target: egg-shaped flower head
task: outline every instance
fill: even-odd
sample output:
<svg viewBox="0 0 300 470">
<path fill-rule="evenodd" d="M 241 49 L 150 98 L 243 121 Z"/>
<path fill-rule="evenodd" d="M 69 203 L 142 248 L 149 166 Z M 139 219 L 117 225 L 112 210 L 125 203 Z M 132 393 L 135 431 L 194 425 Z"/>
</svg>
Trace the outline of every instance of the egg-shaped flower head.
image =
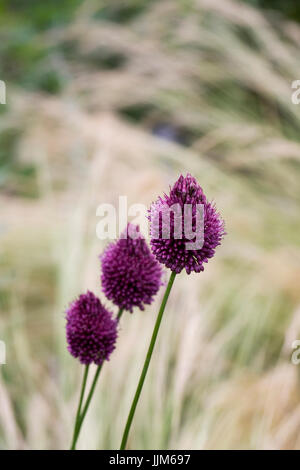
<svg viewBox="0 0 300 470">
<path fill-rule="evenodd" d="M 90 365 L 92 362 L 100 366 L 104 360 L 108 360 L 115 347 L 117 336 L 117 321 L 112 318 L 112 314 L 102 305 L 99 299 L 92 292 L 88 292 L 79 296 L 79 298 L 72 302 L 66 312 L 66 334 L 69 352 L 83 364 Z"/>
<path fill-rule="evenodd" d="M 151 243 L 152 251 L 158 261 L 176 273 L 180 273 L 184 268 L 189 275 L 193 271 L 198 273 L 204 270 L 203 264 L 214 256 L 216 247 L 220 244 L 222 239 L 225 234 L 223 221 L 217 211 L 215 205 L 207 201 L 205 194 L 195 178 L 188 173 L 185 177 L 181 175 L 169 192 L 152 204 L 149 211 Z"/>
<path fill-rule="evenodd" d="M 146 304 L 151 304 L 162 283 L 162 268 L 153 255 L 147 244 L 145 239 L 139 231 L 139 227 L 129 223 L 127 227 L 116 242 L 109 244 L 100 258 L 102 269 L 101 281 L 103 291 L 108 299 L 120 308 L 132 312 L 134 307 L 144 310 Z"/>
</svg>

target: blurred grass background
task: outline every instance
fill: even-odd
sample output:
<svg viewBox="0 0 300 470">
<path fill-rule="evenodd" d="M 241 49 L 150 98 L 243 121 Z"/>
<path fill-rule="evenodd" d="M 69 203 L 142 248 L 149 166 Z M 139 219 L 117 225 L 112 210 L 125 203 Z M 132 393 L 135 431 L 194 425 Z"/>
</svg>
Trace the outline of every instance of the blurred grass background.
<svg viewBox="0 0 300 470">
<path fill-rule="evenodd" d="M 127 195 L 129 203 L 148 204 L 182 173 L 192 172 L 225 218 L 228 236 L 202 275 L 178 276 L 167 309 L 159 339 L 129 440 L 130 449 L 296 449 L 300 447 L 300 396 L 299 369 L 291 363 L 291 344 L 300 335 L 299 244 L 300 107 L 291 103 L 291 82 L 299 78 L 300 9 L 296 2 L 213 0 L 33 1 L 2 1 L 0 9 L 0 78 L 7 84 L 7 105 L 0 105 L 0 238 L 0 339 L 7 343 L 7 364 L 0 368 L 0 448 L 65 448 L 69 447 L 83 369 L 66 351 L 64 311 L 70 300 L 89 287 L 101 296 L 98 256 L 106 245 L 96 238 L 96 206 L 107 201 L 117 205 L 119 195 Z M 162 291 L 149 310 L 123 316 L 117 350 L 105 368 L 79 442 L 79 448 L 117 448 L 151 334 Z"/>
</svg>

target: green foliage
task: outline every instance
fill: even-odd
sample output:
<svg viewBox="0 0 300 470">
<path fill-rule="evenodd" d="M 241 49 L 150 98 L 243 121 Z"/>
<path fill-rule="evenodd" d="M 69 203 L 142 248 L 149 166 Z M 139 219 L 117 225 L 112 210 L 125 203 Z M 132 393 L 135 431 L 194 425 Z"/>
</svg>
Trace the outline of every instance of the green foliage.
<svg viewBox="0 0 300 470">
<path fill-rule="evenodd" d="M 24 163 L 20 162 L 18 157 L 17 148 L 21 131 L 14 127 L 8 127 L 0 130 L 0 188 L 4 193 L 21 197 L 37 197 L 38 193 L 37 186 L 37 180 L 36 167 L 31 163 Z"/>
<path fill-rule="evenodd" d="M 135 19 L 141 13 L 145 11 L 145 9 L 150 8 L 152 4 L 158 0 L 129 0 L 122 2 L 107 2 L 108 4 L 103 6 L 94 14 L 94 18 L 102 20 L 114 21 L 120 23 L 126 23 L 130 21 Z"/>
<path fill-rule="evenodd" d="M 82 0 L 46 0 L 42 1 L 36 0 L 3 0 L 1 3 L 1 22 L 11 21 L 20 22 L 30 25 L 38 29 L 43 29 L 70 21 L 76 9 L 82 2 Z"/>
<path fill-rule="evenodd" d="M 242 0 L 257 7 L 278 12 L 281 14 L 286 16 L 291 19 L 295 21 L 300 21 L 300 3 L 295 0 L 283 0 L 285 1 L 279 0 Z"/>
</svg>

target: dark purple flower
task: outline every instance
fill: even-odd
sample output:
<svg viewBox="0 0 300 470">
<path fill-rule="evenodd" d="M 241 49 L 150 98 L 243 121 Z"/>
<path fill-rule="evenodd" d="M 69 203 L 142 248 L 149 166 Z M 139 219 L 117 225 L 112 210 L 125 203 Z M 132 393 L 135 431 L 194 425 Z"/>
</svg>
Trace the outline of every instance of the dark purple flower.
<svg viewBox="0 0 300 470">
<path fill-rule="evenodd" d="M 82 364 L 89 364 L 94 363 L 99 365 L 105 360 L 109 360 L 110 355 L 115 348 L 117 336 L 117 321 L 112 318 L 112 314 L 104 308 L 100 301 L 92 292 L 89 291 L 85 294 L 80 295 L 78 299 L 71 304 L 66 313 L 67 324 L 66 325 L 66 333 L 68 345 L 68 349 L 72 356 L 79 359 Z"/>
<path fill-rule="evenodd" d="M 100 258 L 102 266 L 102 274 L 101 279 L 103 291 L 108 299 L 109 299 L 120 308 L 132 312 L 134 306 L 144 310 L 144 304 L 151 304 L 161 285 L 162 268 L 151 252 L 145 240 L 139 232 L 139 228 L 129 223 L 127 228 L 122 234 L 120 239 L 108 246 Z M 132 239 L 129 232 L 138 234 L 138 238 Z"/>
<path fill-rule="evenodd" d="M 216 210 L 215 205 L 207 201 L 202 189 L 194 177 L 187 173 L 186 177 L 181 175 L 170 191 L 169 195 L 165 194 L 152 204 L 149 213 L 149 218 L 151 225 L 151 245 L 152 251 L 158 261 L 177 273 L 180 273 L 184 268 L 189 275 L 192 271 L 199 272 L 204 270 L 203 263 L 208 262 L 208 259 L 214 257 L 215 249 L 220 244 L 222 239 L 225 234 L 224 227 L 224 222 Z M 201 234 L 197 220 L 199 206 L 202 211 L 202 219 Z M 193 249 L 187 248 L 190 243 L 199 238 L 202 242 L 197 244 L 197 248 Z M 191 229 L 189 236 L 187 236 L 186 225 L 190 225 Z M 170 212 L 171 207 L 179 209 L 178 211 Z M 189 206 L 191 212 L 187 212 L 187 219 L 184 215 Z"/>
</svg>

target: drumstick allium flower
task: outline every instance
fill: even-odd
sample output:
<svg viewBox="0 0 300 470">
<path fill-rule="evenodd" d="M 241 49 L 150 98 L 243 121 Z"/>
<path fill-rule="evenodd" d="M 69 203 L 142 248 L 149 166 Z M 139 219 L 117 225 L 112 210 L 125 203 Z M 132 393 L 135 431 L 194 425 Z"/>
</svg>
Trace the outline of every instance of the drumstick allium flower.
<svg viewBox="0 0 300 470">
<path fill-rule="evenodd" d="M 117 339 L 117 327 L 118 319 L 112 319 L 112 314 L 102 304 L 98 298 L 91 292 L 89 291 L 85 294 L 80 295 L 78 299 L 71 303 L 66 313 L 66 334 L 69 351 L 73 357 L 78 358 L 81 363 L 85 365 L 82 385 L 79 403 L 78 405 L 71 449 L 75 449 L 80 430 L 94 392 L 97 381 L 103 364 L 105 360 L 109 360 L 111 354 L 115 348 L 115 344 Z M 82 406 L 88 377 L 89 367 L 91 363 L 95 363 L 98 367 L 89 393 L 84 406 Z M 121 314 L 119 311 L 119 318 Z"/>
<path fill-rule="evenodd" d="M 171 275 L 159 311 L 142 371 L 128 416 L 124 431 L 120 449 L 125 450 L 130 429 L 149 366 L 163 315 L 169 295 L 175 279 L 176 274 L 180 273 L 184 268 L 189 275 L 192 271 L 199 273 L 204 270 L 203 264 L 214 256 L 216 247 L 220 244 L 224 234 L 224 223 L 213 204 L 208 202 L 202 189 L 194 177 L 187 173 L 185 177 L 181 175 L 170 191 L 151 205 L 149 212 L 151 244 L 152 251 L 158 261 L 171 269 Z M 202 218 L 200 229 L 198 224 L 199 206 L 201 210 Z M 194 245 L 191 250 L 191 242 L 200 238 L 201 244 Z M 186 234 L 186 221 L 191 231 Z M 173 213 L 169 210 L 173 206 Z"/>
<path fill-rule="evenodd" d="M 156 229 L 157 237 L 152 237 L 150 242 L 153 253 L 159 262 L 165 265 L 173 271 L 180 273 L 184 268 L 189 275 L 192 271 L 199 272 L 204 270 L 203 264 L 208 262 L 208 259 L 214 256 L 216 247 L 220 244 L 224 234 L 224 223 L 213 204 L 208 201 L 201 187 L 197 182 L 195 178 L 188 173 L 185 178 L 182 174 L 171 189 L 169 195 L 165 194 L 163 198 L 159 197 L 157 201 L 151 205 L 149 219 L 151 224 L 159 221 L 159 225 Z M 192 209 L 192 217 L 191 223 L 194 230 L 196 225 L 196 209 L 197 205 L 202 205 L 203 209 L 204 224 L 203 225 L 204 230 L 202 235 L 203 243 L 202 248 L 196 249 L 187 249 L 187 243 L 192 241 L 185 237 L 184 214 L 184 205 L 190 205 Z M 178 204 L 181 209 L 182 223 L 182 230 L 183 236 L 180 238 L 175 238 L 174 233 L 174 219 L 170 218 L 170 239 L 162 238 L 163 220 L 164 211 Z M 159 218 L 159 212 L 163 215 Z M 151 226 L 151 231 L 153 234 L 153 227 Z"/>
<path fill-rule="evenodd" d="M 154 298 L 162 284 L 162 268 L 151 252 L 144 237 L 139 232 L 139 227 L 132 224 L 128 224 L 127 228 L 116 242 L 109 244 L 105 251 L 100 257 L 102 268 L 102 274 L 101 279 L 103 291 L 108 299 L 121 308 L 132 312 L 133 308 L 137 307 L 144 310 L 146 304 L 151 304 Z M 130 238 L 133 233 L 137 238 Z"/>
<path fill-rule="evenodd" d="M 108 360 L 115 347 L 117 336 L 117 324 L 116 320 L 112 318 L 112 314 L 102 305 L 100 301 L 92 292 L 89 291 L 85 294 L 80 295 L 78 299 L 73 302 L 68 309 L 66 315 L 67 320 L 66 329 L 66 333 L 69 351 L 74 357 L 79 359 L 81 363 L 87 365 L 93 363 L 100 365 L 104 360 Z"/>
</svg>

